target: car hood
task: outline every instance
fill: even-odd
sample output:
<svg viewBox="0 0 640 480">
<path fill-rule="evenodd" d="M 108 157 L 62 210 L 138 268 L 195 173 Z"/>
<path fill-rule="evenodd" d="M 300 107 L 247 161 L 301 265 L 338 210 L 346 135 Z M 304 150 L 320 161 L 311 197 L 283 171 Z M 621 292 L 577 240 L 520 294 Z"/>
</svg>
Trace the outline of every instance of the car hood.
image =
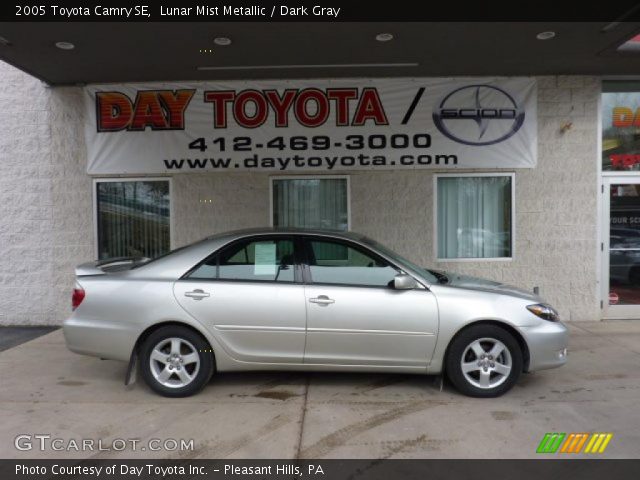
<svg viewBox="0 0 640 480">
<path fill-rule="evenodd" d="M 526 290 L 510 285 L 482 278 L 459 274 L 451 272 L 440 272 L 447 276 L 449 281 L 444 285 L 472 290 L 481 291 L 513 296 L 537 302 L 543 301 L 539 296 L 530 291 Z"/>
</svg>

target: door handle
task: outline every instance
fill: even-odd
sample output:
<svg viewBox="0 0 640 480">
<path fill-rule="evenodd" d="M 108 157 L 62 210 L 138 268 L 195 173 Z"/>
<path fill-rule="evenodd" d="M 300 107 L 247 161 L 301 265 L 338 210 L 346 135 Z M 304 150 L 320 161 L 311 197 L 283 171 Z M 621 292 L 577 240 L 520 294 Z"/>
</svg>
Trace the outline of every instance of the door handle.
<svg viewBox="0 0 640 480">
<path fill-rule="evenodd" d="M 210 294 L 200 289 L 196 289 L 194 290 L 189 292 L 185 292 L 184 296 L 192 298 L 195 300 L 202 300 L 202 299 L 210 296 Z"/>
<path fill-rule="evenodd" d="M 319 295 L 318 297 L 312 298 L 309 299 L 309 302 L 318 304 L 322 306 L 327 306 L 327 305 L 335 303 L 335 300 L 332 299 L 325 295 Z"/>
</svg>

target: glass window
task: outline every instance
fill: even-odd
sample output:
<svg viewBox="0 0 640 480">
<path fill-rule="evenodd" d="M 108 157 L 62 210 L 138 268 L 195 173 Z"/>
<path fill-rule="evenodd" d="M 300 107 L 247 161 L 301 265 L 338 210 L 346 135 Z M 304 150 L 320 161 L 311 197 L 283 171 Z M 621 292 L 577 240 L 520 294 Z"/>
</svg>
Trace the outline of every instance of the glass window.
<svg viewBox="0 0 640 480">
<path fill-rule="evenodd" d="M 463 177 L 437 177 L 437 242 L 438 258 L 443 259 L 472 258 L 493 258 L 512 257 L 512 176 L 465 176 Z"/>
<path fill-rule="evenodd" d="M 602 106 L 602 170 L 607 171 L 640 171 L 640 82 L 626 81 L 603 81 Z"/>
<path fill-rule="evenodd" d="M 242 242 L 225 249 L 218 255 L 214 256 L 194 271 L 188 278 L 203 279 L 242 280 L 293 282 L 295 276 L 294 245 L 291 239 L 279 239 L 277 240 L 259 240 Z"/>
<path fill-rule="evenodd" d="M 273 179 L 273 187 L 272 191 L 273 199 L 273 226 L 278 227 L 285 227 L 339 230 L 344 231 L 348 230 L 348 187 L 346 178 L 300 178 L 296 179 Z"/>
<path fill-rule="evenodd" d="M 310 253 L 309 266 L 313 283 L 320 283 L 388 287 L 398 272 L 384 260 L 370 255 L 361 250 L 337 242 L 325 241 L 310 241 Z"/>
<path fill-rule="evenodd" d="M 169 181 L 164 180 L 152 181 L 136 181 L 96 182 L 97 204 L 98 252 L 99 260 L 117 257 L 140 256 L 154 258 L 169 252 L 170 248 L 170 204 Z"/>
<path fill-rule="evenodd" d="M 637 261 L 640 257 L 640 184 L 628 183 L 610 184 L 609 194 L 610 202 L 609 273 L 609 305 L 640 305 L 640 265 Z"/>
</svg>

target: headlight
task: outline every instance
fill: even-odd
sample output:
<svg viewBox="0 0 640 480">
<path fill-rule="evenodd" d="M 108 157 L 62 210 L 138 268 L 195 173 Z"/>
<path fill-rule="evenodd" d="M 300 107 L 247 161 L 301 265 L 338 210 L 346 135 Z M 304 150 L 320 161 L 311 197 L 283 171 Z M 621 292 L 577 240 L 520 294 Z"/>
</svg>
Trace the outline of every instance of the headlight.
<svg viewBox="0 0 640 480">
<path fill-rule="evenodd" d="M 559 321 L 559 314 L 554 308 L 549 305 L 545 304 L 535 304 L 529 305 L 526 308 L 535 315 L 541 318 L 546 320 L 555 322 Z"/>
</svg>

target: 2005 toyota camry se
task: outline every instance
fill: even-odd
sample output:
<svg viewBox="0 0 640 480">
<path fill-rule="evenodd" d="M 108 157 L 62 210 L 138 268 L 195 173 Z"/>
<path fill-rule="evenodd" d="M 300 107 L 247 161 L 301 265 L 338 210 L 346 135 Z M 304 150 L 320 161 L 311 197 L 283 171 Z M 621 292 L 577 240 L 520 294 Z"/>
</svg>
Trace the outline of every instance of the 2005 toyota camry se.
<svg viewBox="0 0 640 480">
<path fill-rule="evenodd" d="M 192 395 L 204 387 L 214 372 L 249 370 L 318 370 L 436 374 L 444 372 L 459 391 L 471 396 L 494 397 L 512 388 L 522 372 L 558 367 L 566 362 L 567 332 L 554 309 L 532 293 L 489 281 L 422 268 L 366 237 L 352 233 L 263 229 L 218 234 L 153 260 L 129 258 L 87 263 L 76 268 L 77 283 L 73 292 L 73 315 L 63 324 L 67 346 L 74 352 L 130 362 L 130 369 L 139 364 L 140 374 L 153 390 L 163 395 L 175 397 Z"/>
</svg>

